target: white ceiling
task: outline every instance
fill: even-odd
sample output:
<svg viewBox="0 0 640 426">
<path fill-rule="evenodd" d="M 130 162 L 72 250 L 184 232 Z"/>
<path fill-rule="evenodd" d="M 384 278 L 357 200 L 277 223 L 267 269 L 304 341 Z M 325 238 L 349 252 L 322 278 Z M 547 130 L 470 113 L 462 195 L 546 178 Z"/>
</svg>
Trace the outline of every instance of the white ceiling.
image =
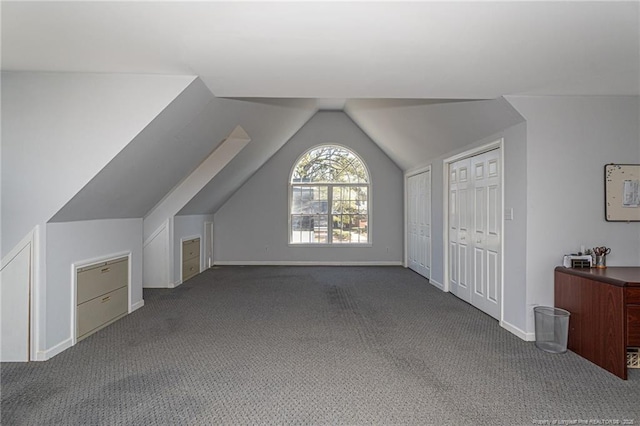
<svg viewBox="0 0 640 426">
<path fill-rule="evenodd" d="M 640 65 L 639 2 L 297 2 L 282 3 L 270 2 L 12 2 L 2 1 L 2 69 L 11 70 L 146 73 L 198 75 L 217 97 L 331 98 L 329 105 L 341 105 L 340 98 L 419 98 L 490 99 L 509 94 L 564 95 L 609 94 L 639 95 Z"/>
</svg>

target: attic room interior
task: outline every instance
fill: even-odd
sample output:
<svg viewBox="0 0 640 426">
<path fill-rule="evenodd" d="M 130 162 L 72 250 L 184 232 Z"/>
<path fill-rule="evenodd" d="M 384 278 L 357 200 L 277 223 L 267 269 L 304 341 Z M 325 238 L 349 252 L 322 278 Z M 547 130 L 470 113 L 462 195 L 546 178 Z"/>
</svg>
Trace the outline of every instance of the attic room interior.
<svg viewBox="0 0 640 426">
<path fill-rule="evenodd" d="M 535 306 L 557 307 L 553 284 L 564 255 L 597 246 L 608 246 L 607 268 L 640 267 L 640 225 L 632 220 L 612 221 L 605 216 L 605 164 L 640 165 L 640 5 L 637 1 L 567 2 L 419 1 L 415 2 L 1 1 L 1 311 L 0 360 L 3 420 L 8 424 L 294 424 L 531 424 L 573 419 L 640 422 L 640 369 L 625 369 L 623 380 L 575 353 L 550 354 L 537 349 Z"/>
</svg>

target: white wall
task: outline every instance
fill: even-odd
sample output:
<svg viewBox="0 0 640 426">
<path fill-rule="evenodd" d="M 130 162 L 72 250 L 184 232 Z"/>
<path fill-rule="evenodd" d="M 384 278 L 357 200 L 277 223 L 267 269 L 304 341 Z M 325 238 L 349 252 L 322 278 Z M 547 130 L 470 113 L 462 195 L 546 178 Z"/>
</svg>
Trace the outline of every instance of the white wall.
<svg viewBox="0 0 640 426">
<path fill-rule="evenodd" d="M 318 112 L 261 168 L 218 210 L 215 216 L 215 232 L 214 251 L 215 263 L 287 262 L 391 262 L 400 264 L 403 258 L 403 173 L 343 112 Z M 372 192 L 371 197 L 371 222 L 370 235 L 372 247 L 292 247 L 288 245 L 288 184 L 291 170 L 295 162 L 308 148 L 324 143 L 336 143 L 344 145 L 355 151 L 366 163 L 371 175 Z"/>
<path fill-rule="evenodd" d="M 182 284 L 181 246 L 183 240 L 198 237 L 200 238 L 200 269 L 202 272 L 204 263 L 204 223 L 213 221 L 214 215 L 190 215 L 188 216 L 175 216 L 173 222 L 173 235 L 173 283 L 178 284 Z"/>
<path fill-rule="evenodd" d="M 171 287 L 172 283 L 170 279 L 171 274 L 172 256 L 172 231 L 173 227 L 172 218 L 166 220 L 145 240 L 143 250 L 143 288 L 166 288 Z"/>
<path fill-rule="evenodd" d="M 195 78 L 191 76 L 125 75 L 52 73 L 2 72 L 2 149 L 1 180 L 2 197 L 1 252 L 3 256 L 9 251 L 35 226 L 46 222 L 92 178 Z"/>
<path fill-rule="evenodd" d="M 72 265 L 131 251 L 130 307 L 136 308 L 142 305 L 142 219 L 115 219 L 90 221 L 51 223 L 47 224 L 46 250 L 47 254 L 46 309 L 46 349 L 50 351 L 57 347 L 68 344 L 72 337 L 71 311 L 72 307 Z"/>
<path fill-rule="evenodd" d="M 507 100 L 527 119 L 527 168 L 528 172 L 527 191 L 527 300 L 528 330 L 533 331 L 532 307 L 536 305 L 553 305 L 554 267 L 560 264 L 563 254 L 577 251 L 581 245 L 588 247 L 605 245 L 613 250 L 606 260 L 609 266 L 621 265 L 640 266 L 640 223 L 622 223 L 606 222 L 604 216 L 604 165 L 608 163 L 640 163 L 640 97 L 508 97 Z"/>
</svg>

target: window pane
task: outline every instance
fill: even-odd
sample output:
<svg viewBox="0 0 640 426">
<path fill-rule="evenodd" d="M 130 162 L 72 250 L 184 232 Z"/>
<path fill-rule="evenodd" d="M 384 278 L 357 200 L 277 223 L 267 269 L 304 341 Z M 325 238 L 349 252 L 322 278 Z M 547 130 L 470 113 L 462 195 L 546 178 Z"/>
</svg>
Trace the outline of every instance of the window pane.
<svg viewBox="0 0 640 426">
<path fill-rule="evenodd" d="M 362 214 L 364 214 L 368 213 L 367 187 L 359 187 L 356 199 L 356 203 L 358 207 L 358 212 Z"/>
<path fill-rule="evenodd" d="M 303 206 L 302 208 L 303 198 L 303 187 L 297 186 L 293 186 L 292 191 L 291 214 L 299 214 L 303 212 Z"/>
<path fill-rule="evenodd" d="M 342 209 L 341 205 L 342 195 L 342 187 L 338 186 L 339 187 L 333 187 L 332 190 L 332 213 L 336 214 L 337 213 L 341 213 Z"/>
<path fill-rule="evenodd" d="M 354 215 L 353 221 L 354 225 L 352 229 L 352 242 L 363 243 L 368 243 L 368 215 L 361 215 Z"/>
<path fill-rule="evenodd" d="M 365 183 L 369 181 L 368 175 L 362 161 L 353 153 L 345 148 L 333 145 L 326 145 L 312 149 L 304 154 L 294 168 L 291 180 L 293 184 L 304 182 L 313 183 L 317 182 L 328 183 Z"/>
<path fill-rule="evenodd" d="M 319 243 L 328 243 L 328 220 L 327 216 L 314 216 L 314 230 L 313 228 L 314 236 L 314 242 Z"/>
<path fill-rule="evenodd" d="M 334 145 L 324 145 L 310 150 L 302 156 L 294 168 L 291 178 L 290 222 L 291 220 L 290 239 L 291 243 L 326 244 L 333 242 L 337 244 L 368 243 L 368 186 L 369 178 L 365 166 L 356 154 L 345 148 Z"/>
<path fill-rule="evenodd" d="M 326 215 L 292 215 L 291 220 L 291 243 L 328 243 L 328 220 Z"/>
<path fill-rule="evenodd" d="M 292 186 L 292 195 L 291 214 L 324 214 L 328 213 L 328 201 L 327 197 L 328 189 L 327 187 L 310 186 Z"/>
<path fill-rule="evenodd" d="M 333 243 L 339 244 L 348 243 L 368 243 L 368 215 L 351 214 L 333 215 Z"/>
</svg>

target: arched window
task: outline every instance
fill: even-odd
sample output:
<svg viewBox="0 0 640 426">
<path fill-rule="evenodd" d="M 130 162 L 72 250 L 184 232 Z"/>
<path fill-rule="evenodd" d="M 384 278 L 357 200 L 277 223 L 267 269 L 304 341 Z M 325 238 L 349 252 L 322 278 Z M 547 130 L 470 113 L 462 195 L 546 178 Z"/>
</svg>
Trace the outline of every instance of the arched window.
<svg viewBox="0 0 640 426">
<path fill-rule="evenodd" d="M 369 244 L 369 205 L 370 183 L 369 174 L 363 161 L 354 153 L 348 149 L 337 145 L 322 145 L 311 149 L 301 156 L 293 168 L 289 185 L 290 193 L 289 214 L 290 232 L 289 241 L 293 244 Z"/>
</svg>

